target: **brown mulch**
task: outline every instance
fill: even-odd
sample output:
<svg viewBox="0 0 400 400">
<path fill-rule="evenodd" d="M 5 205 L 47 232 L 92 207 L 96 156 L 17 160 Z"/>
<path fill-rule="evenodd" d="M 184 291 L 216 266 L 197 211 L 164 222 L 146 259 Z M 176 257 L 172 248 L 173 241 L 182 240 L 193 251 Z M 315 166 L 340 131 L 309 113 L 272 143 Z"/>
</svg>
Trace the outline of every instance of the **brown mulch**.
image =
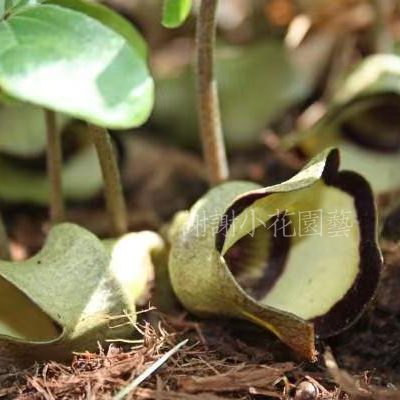
<svg viewBox="0 0 400 400">
<path fill-rule="evenodd" d="M 301 364 L 290 361 L 282 362 L 272 362 L 273 354 L 262 348 L 250 346 L 236 337 L 224 326 L 219 325 L 214 332 L 220 335 L 225 330 L 226 337 L 220 337 L 222 348 L 215 345 L 216 336 L 202 331 L 203 325 L 180 318 L 167 319 L 160 316 L 159 323 L 155 327 L 146 322 L 141 328 L 143 343 L 132 348 L 111 344 L 107 350 L 100 347 L 97 353 L 77 354 L 70 365 L 63 365 L 53 362 L 43 365 L 37 365 L 25 371 L 10 371 L 0 376 L 0 399 L 36 400 L 43 399 L 110 399 L 122 388 L 142 373 L 159 358 L 186 336 L 190 339 L 188 344 L 180 351 L 175 354 L 135 391 L 127 397 L 133 399 L 251 399 L 258 395 L 268 398 L 284 398 L 295 393 L 297 384 L 305 380 L 315 385 L 317 392 L 324 393 L 326 399 L 339 399 L 339 392 L 335 389 L 330 391 L 317 381 L 325 382 L 332 387 L 323 375 L 315 371 L 306 373 Z M 211 329 L 209 321 L 204 327 L 206 331 Z"/>
</svg>

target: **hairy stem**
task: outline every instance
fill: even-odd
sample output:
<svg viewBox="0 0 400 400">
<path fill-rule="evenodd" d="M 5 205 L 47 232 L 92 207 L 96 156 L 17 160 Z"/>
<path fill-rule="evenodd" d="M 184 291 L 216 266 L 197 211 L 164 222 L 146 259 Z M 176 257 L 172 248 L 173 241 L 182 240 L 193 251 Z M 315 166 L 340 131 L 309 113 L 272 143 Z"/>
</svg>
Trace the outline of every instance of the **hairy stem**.
<svg viewBox="0 0 400 400">
<path fill-rule="evenodd" d="M 110 233 L 114 236 L 120 236 L 128 231 L 128 227 L 126 206 L 123 194 L 121 179 L 111 138 L 107 130 L 95 125 L 89 124 L 89 128 L 96 148 L 100 163 L 104 182 L 105 197 L 107 209 L 110 221 Z"/>
<path fill-rule="evenodd" d="M 228 178 L 228 167 L 222 131 L 219 104 L 216 80 L 214 74 L 214 53 L 216 30 L 216 12 L 218 4 L 218 0 L 202 0 L 197 25 L 196 41 L 197 39 L 197 83 L 198 89 L 199 121 L 204 155 L 209 179 L 211 184 L 218 184 Z"/>
<path fill-rule="evenodd" d="M 56 116 L 54 112 L 49 110 L 45 110 L 44 109 L 47 135 L 47 170 L 50 187 L 50 219 L 52 224 L 56 224 L 65 221 L 65 210 L 62 186 L 62 160 L 61 137 L 57 131 Z"/>
<path fill-rule="evenodd" d="M 9 260 L 10 258 L 9 243 L 7 234 L 2 216 L 0 214 L 0 259 L 3 260 Z"/>
</svg>

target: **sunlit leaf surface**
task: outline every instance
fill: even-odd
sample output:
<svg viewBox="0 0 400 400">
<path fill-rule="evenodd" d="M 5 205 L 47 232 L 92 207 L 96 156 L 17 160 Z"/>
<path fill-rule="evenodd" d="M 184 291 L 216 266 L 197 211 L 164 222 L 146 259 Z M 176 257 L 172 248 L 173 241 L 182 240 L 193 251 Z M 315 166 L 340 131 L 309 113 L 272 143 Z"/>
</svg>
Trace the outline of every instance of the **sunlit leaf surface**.
<svg viewBox="0 0 400 400">
<path fill-rule="evenodd" d="M 83 13 L 57 5 L 47 4 L 39 6 L 25 8 L 0 22 L 0 87 L 8 94 L 18 99 L 39 105 L 110 128 L 127 128 L 140 125 L 148 118 L 153 102 L 153 81 L 149 74 L 143 55 L 144 50 L 142 41 L 137 45 L 116 31 L 100 22 L 104 14 L 95 19 Z"/>
<path fill-rule="evenodd" d="M 52 229 L 44 247 L 37 255 L 24 262 L 0 262 L 0 363 L 15 362 L 22 364 L 38 360 L 72 358 L 72 351 L 84 351 L 97 348 L 97 341 L 101 342 L 107 339 L 128 337 L 134 329 L 124 316 L 126 312 L 130 317 L 135 322 L 135 303 L 149 290 L 149 283 L 154 274 L 152 256 L 163 248 L 163 242 L 159 236 L 151 232 L 131 233 L 117 240 L 109 241 L 105 245 L 91 233 L 76 225 L 70 224 L 61 224 Z M 127 249 L 136 253 L 133 259 Z"/>
</svg>

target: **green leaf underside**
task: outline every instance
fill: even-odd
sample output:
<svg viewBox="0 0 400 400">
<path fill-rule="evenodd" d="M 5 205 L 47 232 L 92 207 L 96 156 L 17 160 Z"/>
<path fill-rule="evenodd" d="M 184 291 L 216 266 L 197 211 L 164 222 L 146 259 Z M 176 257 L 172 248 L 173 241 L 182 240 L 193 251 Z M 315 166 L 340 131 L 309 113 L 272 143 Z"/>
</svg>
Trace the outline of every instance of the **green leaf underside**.
<svg viewBox="0 0 400 400">
<path fill-rule="evenodd" d="M 96 20 L 80 12 L 54 5 L 46 5 L 24 9 L 0 23 L 0 87 L 8 94 L 18 99 L 33 103 L 83 119 L 102 126 L 118 129 L 128 128 L 140 125 L 148 118 L 153 103 L 153 83 L 144 60 L 142 48 L 136 49 L 122 36 Z"/>
<path fill-rule="evenodd" d="M 263 189 L 252 183 L 234 182 L 225 184 L 212 190 L 191 209 L 188 220 L 182 216 L 177 219 L 172 231 L 173 242 L 170 260 L 171 281 L 175 291 L 182 302 L 189 310 L 203 316 L 224 315 L 245 318 L 270 330 L 296 351 L 309 358 L 315 354 L 314 341 L 314 326 L 317 334 L 328 336 L 342 330 L 357 318 L 374 293 L 381 263 L 380 254 L 375 241 L 374 206 L 368 185 L 358 175 L 340 176 L 338 182 L 354 179 L 360 191 L 356 197 L 365 197 L 363 224 L 367 223 L 370 237 L 365 240 L 365 228 L 361 236 L 360 210 L 355 207 L 355 199 L 352 194 L 326 181 L 323 177 L 327 170 L 335 178 L 335 154 L 328 151 L 317 157 L 295 177 L 279 185 Z M 275 259 L 271 258 L 271 230 L 266 232 L 278 210 L 296 213 L 291 218 L 292 226 L 299 227 L 298 212 L 318 210 L 322 209 L 322 221 L 326 221 L 327 213 L 337 210 L 349 211 L 350 223 L 354 226 L 347 232 L 348 237 L 329 237 L 327 222 L 322 223 L 322 235 L 302 236 L 297 235 L 290 239 L 290 245 L 281 271 L 274 271 L 282 254 L 275 254 Z M 213 234 L 211 225 L 206 225 L 206 235 L 196 235 L 194 227 L 199 218 L 220 215 L 221 221 L 233 210 L 237 211 L 235 222 L 225 233 Z M 352 305 L 353 311 L 337 318 L 337 308 L 357 286 L 360 278 L 369 275 L 372 280 L 359 295 L 359 304 Z M 258 297 L 249 283 L 257 283 L 266 277 L 267 290 Z M 371 266 L 361 263 L 360 242 L 369 255 Z M 234 265 L 231 250 L 241 250 L 244 257 Z M 254 230 L 254 238 L 246 236 Z M 265 229 L 257 218 L 266 223 Z M 257 219 L 252 221 L 253 212 Z"/>
<path fill-rule="evenodd" d="M 316 125 L 302 134 L 304 139 L 300 141 L 300 146 L 311 156 L 317 153 L 327 146 L 337 146 L 341 151 L 343 168 L 356 171 L 366 177 L 371 184 L 375 192 L 379 194 L 389 192 L 400 187 L 400 135 L 396 128 L 399 123 L 398 117 L 400 108 L 400 56 L 382 54 L 366 58 L 347 78 L 339 89 L 326 114 Z M 357 133 L 357 138 L 349 137 L 346 133 L 349 128 Z M 388 149 L 382 151 L 379 147 L 386 144 Z M 385 114 L 380 116 L 383 109 Z M 397 146 L 392 145 L 397 141 Z"/>
<path fill-rule="evenodd" d="M 69 358 L 73 351 L 82 351 L 95 348 L 97 341 L 102 341 L 107 338 L 121 338 L 131 333 L 133 327 L 128 324 L 116 328 L 126 311 L 135 320 L 135 303 L 138 297 L 142 296 L 152 274 L 151 253 L 164 245 L 158 235 L 148 232 L 127 235 L 105 247 L 93 234 L 74 224 L 61 224 L 52 229 L 44 247 L 35 257 L 23 262 L 0 262 L 0 287 L 2 294 L 0 301 L 0 363 L 14 360 L 19 363 L 51 358 L 60 359 Z M 138 257 L 134 261 L 127 253 L 126 248 L 138 250 Z"/>
<path fill-rule="evenodd" d="M 50 190 L 49 183 L 47 178 L 45 172 L 36 171 L 14 165 L 4 158 L 0 157 L 0 173 L 2 177 L 0 181 L 0 198 L 12 202 L 20 202 L 27 201 L 42 205 L 47 205 L 49 200 Z M 83 150 L 68 161 L 64 163 L 62 174 L 63 191 L 67 200 L 83 200 L 94 196 L 102 189 L 103 181 L 97 155 L 95 148 L 92 146 Z"/>
<path fill-rule="evenodd" d="M 163 0 L 163 8 L 162 23 L 164 27 L 170 28 L 174 28 L 178 27 L 183 24 L 190 12 L 192 4 L 192 0 Z"/>
</svg>

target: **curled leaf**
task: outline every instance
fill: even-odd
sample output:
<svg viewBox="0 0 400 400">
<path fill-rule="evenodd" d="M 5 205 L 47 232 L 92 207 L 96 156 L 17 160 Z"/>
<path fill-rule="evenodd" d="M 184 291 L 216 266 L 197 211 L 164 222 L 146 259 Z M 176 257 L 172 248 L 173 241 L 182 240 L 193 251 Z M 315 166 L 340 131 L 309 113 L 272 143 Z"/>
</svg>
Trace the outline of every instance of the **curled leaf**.
<svg viewBox="0 0 400 400">
<path fill-rule="evenodd" d="M 375 292 L 382 262 L 376 239 L 375 205 L 369 185 L 361 176 L 350 171 L 338 172 L 339 152 L 331 149 L 319 154 L 298 174 L 284 183 L 264 189 L 255 184 L 247 182 L 226 183 L 213 189 L 195 204 L 188 215 L 179 213 L 171 230 L 172 244 L 169 264 L 172 286 L 179 299 L 187 309 L 200 316 L 226 316 L 243 318 L 269 329 L 291 348 L 307 358 L 313 358 L 315 353 L 314 337 L 327 337 L 339 333 L 351 325 L 363 311 Z"/>
<path fill-rule="evenodd" d="M 400 188 L 400 133 L 398 129 L 400 122 L 399 114 L 400 106 L 400 57 L 395 55 L 380 54 L 368 57 L 346 78 L 334 97 L 325 115 L 313 126 L 308 130 L 301 133 L 297 141 L 302 149 L 309 155 L 314 155 L 327 146 L 337 146 L 341 151 L 343 167 L 360 173 L 366 177 L 376 193 L 383 193 Z"/>
<path fill-rule="evenodd" d="M 109 239 L 102 242 L 112 257 L 110 267 L 114 275 L 119 281 L 122 286 L 125 297 L 132 303 L 141 304 L 145 304 L 149 298 L 151 285 L 155 278 L 155 265 L 163 263 L 166 256 L 164 242 L 158 234 L 150 231 L 144 231 L 137 233 L 129 233 L 124 235 L 118 239 Z"/>
<path fill-rule="evenodd" d="M 79 226 L 71 224 L 61 224 L 52 229 L 44 247 L 37 255 L 24 262 L 0 262 L 0 290 L 2 295 L 0 299 L 0 363 L 7 362 L 29 363 L 34 360 L 54 359 L 58 360 L 71 357 L 73 351 L 83 351 L 96 348 L 98 341 L 125 337 L 132 332 L 132 325 L 123 320 L 126 312 L 135 321 L 135 301 L 144 294 L 148 280 L 152 278 L 152 261 L 151 254 L 162 246 L 162 241 L 158 235 L 148 232 L 127 235 L 112 243 L 107 242 L 106 246 L 92 234 Z"/>
</svg>

